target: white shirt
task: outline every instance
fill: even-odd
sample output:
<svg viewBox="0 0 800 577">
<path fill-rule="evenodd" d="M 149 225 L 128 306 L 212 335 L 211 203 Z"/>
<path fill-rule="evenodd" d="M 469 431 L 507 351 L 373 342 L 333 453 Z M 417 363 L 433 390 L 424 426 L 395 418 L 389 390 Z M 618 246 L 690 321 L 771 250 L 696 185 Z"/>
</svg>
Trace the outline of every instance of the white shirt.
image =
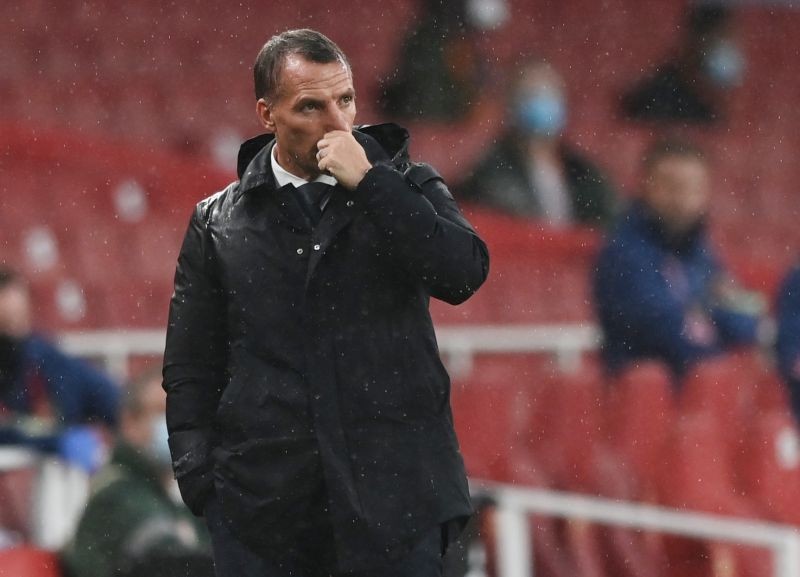
<svg viewBox="0 0 800 577">
<path fill-rule="evenodd" d="M 570 223 L 573 219 L 570 193 L 562 171 L 555 166 L 545 162 L 535 162 L 531 160 L 528 168 L 530 176 L 533 181 L 543 215 L 552 226 L 559 227 Z"/>
<path fill-rule="evenodd" d="M 278 164 L 275 153 L 276 146 L 273 146 L 271 157 L 271 167 L 277 183 L 278 187 L 281 187 L 290 184 L 297 188 L 310 182 L 287 171 Z M 320 174 L 313 182 L 322 182 L 331 186 L 336 186 L 337 180 L 333 177 L 326 174 Z"/>
</svg>

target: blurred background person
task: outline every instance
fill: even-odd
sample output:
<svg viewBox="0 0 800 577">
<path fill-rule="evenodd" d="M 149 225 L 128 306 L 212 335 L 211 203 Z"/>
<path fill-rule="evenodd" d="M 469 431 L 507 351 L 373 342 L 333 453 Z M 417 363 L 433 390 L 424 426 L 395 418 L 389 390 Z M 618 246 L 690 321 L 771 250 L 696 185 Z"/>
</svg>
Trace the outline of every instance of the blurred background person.
<svg viewBox="0 0 800 577">
<path fill-rule="evenodd" d="M 709 242 L 707 224 L 712 183 L 706 158 L 700 150 L 687 142 L 663 139 L 654 143 L 645 155 L 641 193 L 621 217 L 598 257 L 594 275 L 594 292 L 596 310 L 604 336 L 602 355 L 611 372 L 621 369 L 634 360 L 645 358 L 663 360 L 679 378 L 692 363 L 739 347 L 756 345 L 758 338 L 764 299 L 739 289 L 720 262 Z"/>
<path fill-rule="evenodd" d="M 204 527 L 197 522 L 180 500 L 172 473 L 165 414 L 166 396 L 162 388 L 160 371 L 148 371 L 126 387 L 121 411 L 119 431 L 110 460 L 92 480 L 90 497 L 73 539 L 64 551 L 63 559 L 69 575 L 73 577 L 91 577 L 177 575 L 212 575 L 212 564 Z"/>
<path fill-rule="evenodd" d="M 776 355 L 779 371 L 788 388 L 792 410 L 796 420 L 800 421 L 800 263 L 789 271 L 784 279 L 780 290 L 776 308 L 777 331 L 776 346 Z"/>
<path fill-rule="evenodd" d="M 34 331 L 29 290 L 25 281 L 17 272 L 0 265 L 0 444 L 20 444 L 58 454 L 66 460 L 91 472 L 100 464 L 103 458 L 103 441 L 105 434 L 116 426 L 120 391 L 116 383 L 86 362 L 63 353 L 50 340 Z"/>
<path fill-rule="evenodd" d="M 741 84 L 745 70 L 745 57 L 735 37 L 733 14 L 731 9 L 721 2 L 703 2 L 689 6 L 685 19 L 685 34 L 675 56 L 657 67 L 656 71 L 638 83 L 623 98 L 623 113 L 631 119 L 705 124 L 712 123 L 724 118 L 725 103 L 732 89 Z"/>
<path fill-rule="evenodd" d="M 396 69 L 382 83 L 380 103 L 385 113 L 392 119 L 407 121 L 417 120 L 455 122 L 465 119 L 475 107 L 489 83 L 486 55 L 481 52 L 479 37 L 483 29 L 500 27 L 508 17 L 508 8 L 505 0 L 459 0 L 452 2 L 441 0 L 426 0 L 416 22 L 403 40 Z"/>
<path fill-rule="evenodd" d="M 564 80 L 551 64 L 538 58 L 524 62 L 515 72 L 509 88 L 507 128 L 456 190 L 460 199 L 503 211 L 514 215 L 540 219 L 552 226 L 566 226 L 574 224 L 601 227 L 608 223 L 614 212 L 615 194 L 605 175 L 581 153 L 566 142 L 563 133 L 568 115 Z"/>
</svg>

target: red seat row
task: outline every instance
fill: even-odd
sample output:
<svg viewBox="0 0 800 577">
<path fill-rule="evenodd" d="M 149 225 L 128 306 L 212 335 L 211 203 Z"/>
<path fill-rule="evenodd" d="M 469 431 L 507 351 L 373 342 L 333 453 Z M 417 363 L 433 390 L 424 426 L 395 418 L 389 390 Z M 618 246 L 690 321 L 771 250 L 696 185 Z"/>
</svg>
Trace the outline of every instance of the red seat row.
<svg viewBox="0 0 800 577">
<path fill-rule="evenodd" d="M 800 523 L 800 503 L 794 498 L 800 478 L 800 438 L 781 384 L 756 356 L 744 352 L 697 365 L 678 390 L 667 370 L 658 363 L 643 363 L 609 380 L 592 365 L 574 374 L 561 374 L 542 357 L 516 357 L 508 363 L 499 357 L 478 357 L 472 377 L 455 381 L 452 398 L 456 423 L 468 472 L 475 477 L 655 504 L 694 511 L 795 524 Z M 602 545 L 604 575 L 658 576 L 671 574 L 752 576 L 769 574 L 770 560 L 766 552 L 737 546 L 596 526 L 577 530 L 572 523 L 560 524 L 538 520 L 540 530 L 560 535 L 559 547 L 570 549 L 572 541 L 587 532 Z M 539 547 L 550 541 L 548 537 L 539 539 Z"/>
<path fill-rule="evenodd" d="M 62 573 L 58 557 L 55 553 L 31 547 L 26 546 L 0 549 L 0 577 L 61 577 Z"/>
</svg>

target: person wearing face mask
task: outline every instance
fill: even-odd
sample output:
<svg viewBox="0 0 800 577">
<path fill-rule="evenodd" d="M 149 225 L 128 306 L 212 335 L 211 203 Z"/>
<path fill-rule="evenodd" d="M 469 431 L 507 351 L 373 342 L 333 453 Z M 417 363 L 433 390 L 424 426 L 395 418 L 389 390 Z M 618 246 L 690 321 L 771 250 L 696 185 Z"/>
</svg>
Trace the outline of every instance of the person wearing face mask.
<svg viewBox="0 0 800 577">
<path fill-rule="evenodd" d="M 103 456 L 103 436 L 116 427 L 120 388 L 108 376 L 81 360 L 65 354 L 46 338 L 33 329 L 32 306 L 27 283 L 16 271 L 0 265 L 0 445 L 9 444 L 21 445 L 58 455 L 71 464 L 91 472 L 101 463 Z"/>
<path fill-rule="evenodd" d="M 90 497 L 73 539 L 63 551 L 62 558 L 68 575 L 75 577 L 154 577 L 169 568 L 176 575 L 211 576 L 213 572 L 207 535 L 203 525 L 197 522 L 180 500 L 172 474 L 166 422 L 166 396 L 161 386 L 160 371 L 148 371 L 126 387 L 120 418 L 119 434 L 110 461 L 93 477 Z"/>
<path fill-rule="evenodd" d="M 567 108 L 563 80 L 550 64 L 541 60 L 531 60 L 517 70 L 510 92 L 508 128 L 457 188 L 456 197 L 518 216 L 540 219 L 551 226 L 560 227 L 576 224 L 602 228 L 609 222 L 614 212 L 615 196 L 608 181 L 601 171 L 581 154 L 566 143 L 562 135 L 567 119 Z"/>
<path fill-rule="evenodd" d="M 685 123 L 714 123 L 723 117 L 724 102 L 734 88 L 742 83 L 746 65 L 745 57 L 734 37 L 731 11 L 723 4 L 706 2 L 694 5 L 690 8 L 686 18 L 687 32 L 684 43 L 675 57 L 657 68 L 655 72 L 636 85 L 623 96 L 622 109 L 625 116 L 637 120 Z"/>
<path fill-rule="evenodd" d="M 758 295 L 738 288 L 717 257 L 709 242 L 706 227 L 711 185 L 707 163 L 700 150 L 683 141 L 665 140 L 652 144 L 644 160 L 641 193 L 621 217 L 598 257 L 594 277 L 595 308 L 604 334 L 603 358 L 611 373 L 621 370 L 634 361 L 645 358 L 663 361 L 671 368 L 678 382 L 693 363 L 737 348 L 755 345 L 759 339 L 764 303 Z"/>
</svg>

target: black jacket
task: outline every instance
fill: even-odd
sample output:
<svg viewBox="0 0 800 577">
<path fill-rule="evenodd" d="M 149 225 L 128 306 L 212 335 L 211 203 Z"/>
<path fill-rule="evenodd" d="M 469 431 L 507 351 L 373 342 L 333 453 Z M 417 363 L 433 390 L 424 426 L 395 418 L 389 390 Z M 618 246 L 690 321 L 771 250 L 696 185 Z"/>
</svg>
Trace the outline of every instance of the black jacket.
<svg viewBox="0 0 800 577">
<path fill-rule="evenodd" d="M 289 187 L 277 188 L 270 166 L 271 134 L 244 143 L 239 160 L 239 180 L 196 206 L 178 260 L 165 350 L 164 386 L 168 394 L 167 416 L 175 471 L 186 503 L 199 514 L 213 489 L 236 535 L 257 550 L 284 546 L 311 495 L 324 478 L 340 570 L 361 570 L 398 558 L 412 547 L 416 535 L 437 523 L 468 516 L 471 510 L 464 468 L 454 432 L 449 401 L 449 379 L 441 363 L 428 308 L 430 296 L 458 305 L 483 283 L 488 271 L 488 249 L 459 211 L 443 180 L 429 166 L 408 164 L 406 131 L 394 125 L 378 125 L 353 131 L 374 166 L 353 193 L 337 186 L 318 225 L 312 229 Z"/>
</svg>

